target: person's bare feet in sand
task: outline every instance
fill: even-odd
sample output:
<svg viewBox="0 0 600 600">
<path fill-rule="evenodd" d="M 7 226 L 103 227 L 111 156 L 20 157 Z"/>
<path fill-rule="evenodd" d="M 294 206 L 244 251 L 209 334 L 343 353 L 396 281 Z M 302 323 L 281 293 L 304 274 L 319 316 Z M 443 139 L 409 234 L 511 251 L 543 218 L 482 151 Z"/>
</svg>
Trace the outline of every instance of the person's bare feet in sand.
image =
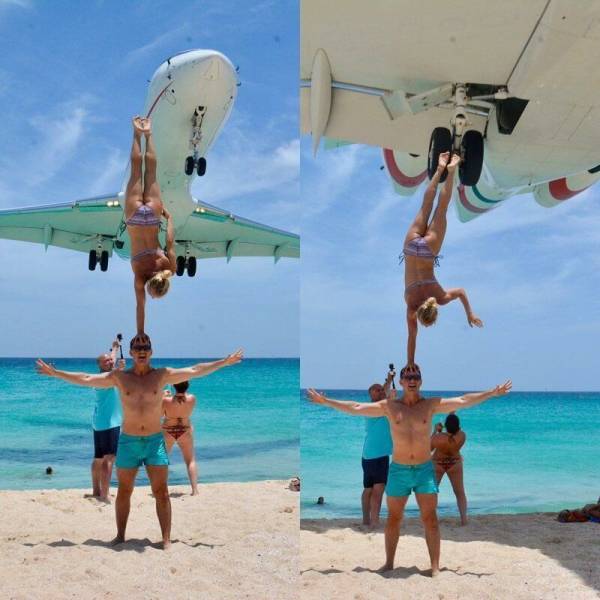
<svg viewBox="0 0 600 600">
<path fill-rule="evenodd" d="M 433 578 L 438 576 L 440 571 L 439 572 L 439 567 L 433 568 L 432 566 L 431 573 L 431 577 Z"/>
<path fill-rule="evenodd" d="M 391 564 L 385 563 L 379 570 L 378 568 L 378 572 L 383 573 L 390 571 L 394 569 L 393 564 Z"/>
<path fill-rule="evenodd" d="M 125 542 L 125 540 L 124 536 L 117 535 L 110 543 L 111 546 L 115 546 L 121 544 Z"/>
<path fill-rule="evenodd" d="M 167 551 L 171 549 L 171 541 L 169 540 L 163 540 L 162 545 L 162 549 L 166 551 Z"/>
<path fill-rule="evenodd" d="M 143 118 L 139 116 L 136 116 L 132 119 L 132 123 L 135 133 L 141 136 L 144 132 Z"/>
</svg>

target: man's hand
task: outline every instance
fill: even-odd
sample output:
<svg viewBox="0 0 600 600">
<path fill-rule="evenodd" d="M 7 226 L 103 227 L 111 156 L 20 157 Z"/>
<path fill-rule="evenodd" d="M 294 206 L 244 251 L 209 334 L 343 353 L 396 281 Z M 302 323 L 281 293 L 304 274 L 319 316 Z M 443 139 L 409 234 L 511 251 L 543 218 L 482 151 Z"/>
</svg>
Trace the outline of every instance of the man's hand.
<svg viewBox="0 0 600 600">
<path fill-rule="evenodd" d="M 326 397 L 315 390 L 311 388 L 306 391 L 311 402 L 322 405 L 326 403 Z"/>
<path fill-rule="evenodd" d="M 56 374 L 56 370 L 52 364 L 45 363 L 41 358 L 36 361 L 36 369 L 39 374 L 42 374 L 53 378 Z"/>
<path fill-rule="evenodd" d="M 240 362 L 243 358 L 243 351 L 242 349 L 238 349 L 237 351 L 229 355 L 225 358 L 225 366 L 231 366 L 236 364 Z"/>
<path fill-rule="evenodd" d="M 472 327 L 475 326 L 479 328 L 483 328 L 483 323 L 481 319 L 471 313 L 467 317 L 469 325 Z"/>
<path fill-rule="evenodd" d="M 120 345 L 119 341 L 118 340 L 114 340 L 111 347 L 114 349 L 118 349 Z"/>
<path fill-rule="evenodd" d="M 504 384 L 496 386 L 493 391 L 493 396 L 502 396 L 507 394 L 511 391 L 512 387 L 512 382 L 511 380 L 507 380 Z"/>
<path fill-rule="evenodd" d="M 117 369 L 120 370 L 124 370 L 126 366 L 126 362 L 125 359 L 120 359 L 117 364 Z"/>
</svg>

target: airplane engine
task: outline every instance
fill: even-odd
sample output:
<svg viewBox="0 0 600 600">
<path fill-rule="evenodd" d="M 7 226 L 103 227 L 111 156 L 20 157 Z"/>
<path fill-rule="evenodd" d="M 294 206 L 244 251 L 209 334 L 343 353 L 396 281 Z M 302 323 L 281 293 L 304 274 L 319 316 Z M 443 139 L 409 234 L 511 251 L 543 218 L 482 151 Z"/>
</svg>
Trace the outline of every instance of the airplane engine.
<svg viewBox="0 0 600 600">
<path fill-rule="evenodd" d="M 427 157 L 401 152 L 397 152 L 390 149 L 383 149 L 383 156 L 387 170 L 392 179 L 395 191 L 399 194 L 405 196 L 411 196 L 419 185 L 427 179 Z"/>
<path fill-rule="evenodd" d="M 495 208 L 504 200 L 514 194 L 514 191 L 509 191 L 487 184 L 482 176 L 477 185 L 471 186 L 465 186 L 460 183 L 457 187 L 458 196 L 455 196 L 455 205 L 457 209 L 459 220 L 462 222 L 467 222 Z"/>
<path fill-rule="evenodd" d="M 556 206 L 578 194 L 586 189 L 600 179 L 600 167 L 594 167 L 593 169 L 535 186 L 534 191 L 535 200 L 541 205 L 548 208 Z"/>
</svg>

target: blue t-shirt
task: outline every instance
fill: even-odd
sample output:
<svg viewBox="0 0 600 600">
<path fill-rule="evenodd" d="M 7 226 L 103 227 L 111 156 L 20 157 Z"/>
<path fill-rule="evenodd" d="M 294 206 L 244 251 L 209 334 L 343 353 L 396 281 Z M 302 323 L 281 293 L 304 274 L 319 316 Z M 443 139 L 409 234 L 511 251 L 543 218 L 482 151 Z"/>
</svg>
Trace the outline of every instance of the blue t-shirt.
<svg viewBox="0 0 600 600">
<path fill-rule="evenodd" d="M 365 429 L 366 433 L 363 448 L 362 458 L 366 459 L 372 459 L 391 455 L 393 446 L 388 419 L 385 417 L 378 417 L 376 418 L 366 418 Z"/>
<path fill-rule="evenodd" d="M 115 388 L 95 388 L 96 398 L 92 424 L 94 430 L 99 431 L 113 428 L 122 425 L 122 413 L 121 404 Z"/>
</svg>

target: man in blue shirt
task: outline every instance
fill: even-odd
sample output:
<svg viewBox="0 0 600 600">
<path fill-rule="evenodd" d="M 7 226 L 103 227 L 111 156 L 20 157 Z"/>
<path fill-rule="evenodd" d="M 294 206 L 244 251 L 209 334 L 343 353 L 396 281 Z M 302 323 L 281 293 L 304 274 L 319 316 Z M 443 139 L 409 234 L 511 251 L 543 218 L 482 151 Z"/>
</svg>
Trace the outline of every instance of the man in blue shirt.
<svg viewBox="0 0 600 600">
<path fill-rule="evenodd" d="M 94 457 L 91 467 L 93 490 L 93 496 L 105 501 L 109 501 L 109 489 L 113 466 L 116 454 L 122 420 L 122 411 L 120 402 L 115 388 L 95 388 L 96 398 L 92 422 L 94 442 Z M 100 372 L 110 372 L 115 368 L 117 351 L 119 347 L 119 342 L 114 340 L 111 352 L 98 356 L 97 361 Z M 123 369 L 126 362 L 121 358 L 118 368 Z"/>
<path fill-rule="evenodd" d="M 362 456 L 363 482 L 363 491 L 361 499 L 363 515 L 363 524 L 373 527 L 378 526 L 383 495 L 387 481 L 389 465 L 389 457 L 392 453 L 392 441 L 388 419 L 383 417 L 365 419 L 365 437 Z M 372 402 L 379 402 L 389 396 L 395 373 L 391 370 L 387 376 L 384 386 L 378 383 L 372 384 L 368 390 Z"/>
</svg>

